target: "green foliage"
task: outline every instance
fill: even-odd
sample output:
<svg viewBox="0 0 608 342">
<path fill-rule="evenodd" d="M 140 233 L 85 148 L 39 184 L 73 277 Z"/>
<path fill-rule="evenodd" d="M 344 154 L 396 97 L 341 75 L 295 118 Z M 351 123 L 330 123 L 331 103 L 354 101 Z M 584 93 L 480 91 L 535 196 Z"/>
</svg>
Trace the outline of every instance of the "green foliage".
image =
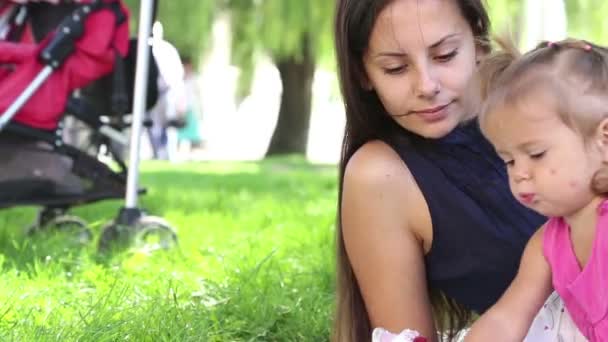
<svg viewBox="0 0 608 342">
<path fill-rule="evenodd" d="M 334 6 L 334 1 L 318 0 L 225 0 L 231 15 L 231 20 L 233 36 L 232 45 L 232 60 L 234 64 L 240 66 L 242 71 L 239 83 L 239 91 L 241 95 L 248 91 L 251 81 L 257 53 L 267 53 L 276 61 L 282 58 L 289 57 L 302 58 L 304 44 L 308 44 L 319 62 L 324 65 L 333 65 L 333 42 L 332 29 Z"/>
<path fill-rule="evenodd" d="M 604 45 L 608 45 L 608 22 L 606 18 L 608 15 L 608 2 L 604 0 L 570 0 L 566 2 L 569 24 L 569 31 L 570 35 L 576 38 L 582 38 Z"/>
<path fill-rule="evenodd" d="M 157 18 L 164 26 L 164 38 L 175 45 L 181 55 L 189 55 L 195 63 L 208 46 L 210 42 L 212 24 L 218 8 L 217 0 L 159 0 L 159 4 Z M 125 0 L 125 2 L 132 12 L 131 32 L 136 35 L 137 29 L 137 22 L 139 18 L 139 8 L 141 1 L 137 0 Z"/>
<path fill-rule="evenodd" d="M 332 36 L 331 27 L 333 18 L 334 2 L 325 0 L 227 0 L 229 10 L 231 11 L 234 36 L 235 54 L 237 58 L 244 57 L 257 48 L 263 49 L 276 59 L 288 56 L 301 57 L 302 51 L 302 40 L 304 36 L 310 37 L 310 45 L 318 56 L 326 56 L 329 52 L 331 46 Z"/>
<path fill-rule="evenodd" d="M 511 35 L 515 38 L 517 38 L 519 26 L 519 20 L 523 6 L 523 0 L 486 0 L 486 7 L 491 20 L 491 33 L 498 36 Z"/>
<path fill-rule="evenodd" d="M 311 166 L 301 159 L 283 158 L 256 163 L 228 163 L 180 164 L 179 168 L 163 163 L 143 163 L 142 184 L 150 190 L 141 200 L 146 209 L 169 220 L 179 229 L 180 248 L 148 254 L 134 250 L 102 259 L 97 256 L 93 245 L 80 249 L 66 247 L 65 241 L 49 233 L 25 237 L 21 229 L 31 222 L 35 213 L 33 207 L 0 211 L 0 341 L 327 341 L 330 329 L 334 286 L 334 233 L 336 193 L 336 168 Z M 123 201 L 106 201 L 76 209 L 75 213 L 91 222 L 96 233 L 105 222 L 116 215 Z"/>
<path fill-rule="evenodd" d="M 605 17 L 608 16 L 608 2 L 603 0 L 565 0 L 568 23 L 568 30 L 569 36 L 587 39 L 604 45 L 608 44 L 608 22 Z M 523 9 L 525 0 L 487 0 L 486 2 L 493 24 L 493 33 L 500 34 L 507 32 L 517 35 L 519 27 L 517 19 Z"/>
</svg>

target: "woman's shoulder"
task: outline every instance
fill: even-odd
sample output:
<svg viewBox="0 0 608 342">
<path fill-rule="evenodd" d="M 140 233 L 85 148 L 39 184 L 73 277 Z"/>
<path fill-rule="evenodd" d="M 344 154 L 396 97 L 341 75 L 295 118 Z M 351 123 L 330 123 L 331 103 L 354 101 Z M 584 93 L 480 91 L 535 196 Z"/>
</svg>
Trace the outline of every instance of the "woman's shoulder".
<svg viewBox="0 0 608 342">
<path fill-rule="evenodd" d="M 344 178 L 355 185 L 362 186 L 382 187 L 389 186 L 411 186 L 413 180 L 411 172 L 405 163 L 393 147 L 382 141 L 378 140 L 368 141 L 355 152 L 346 165 L 345 174 Z"/>
<path fill-rule="evenodd" d="M 404 220 L 413 232 L 425 242 L 425 248 L 430 246 L 431 236 L 431 222 L 428 207 L 423 195 L 407 165 L 391 146 L 381 141 L 369 141 L 356 151 L 347 164 L 344 176 L 343 206 L 355 203 L 361 203 L 360 206 L 355 205 L 350 208 L 358 208 L 357 211 L 366 210 L 375 214 L 382 213 L 393 216 L 398 215 L 400 220 Z"/>
</svg>

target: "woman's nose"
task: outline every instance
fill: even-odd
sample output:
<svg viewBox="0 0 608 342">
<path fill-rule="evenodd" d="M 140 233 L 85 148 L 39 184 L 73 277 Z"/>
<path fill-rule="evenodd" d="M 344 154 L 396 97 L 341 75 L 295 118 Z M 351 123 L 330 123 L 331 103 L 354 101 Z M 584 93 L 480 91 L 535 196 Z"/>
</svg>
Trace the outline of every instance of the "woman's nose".
<svg viewBox="0 0 608 342">
<path fill-rule="evenodd" d="M 440 83 L 437 78 L 433 70 L 428 66 L 423 66 L 418 69 L 418 76 L 416 90 L 418 96 L 424 98 L 431 98 L 435 96 L 440 92 L 441 88 Z"/>
</svg>

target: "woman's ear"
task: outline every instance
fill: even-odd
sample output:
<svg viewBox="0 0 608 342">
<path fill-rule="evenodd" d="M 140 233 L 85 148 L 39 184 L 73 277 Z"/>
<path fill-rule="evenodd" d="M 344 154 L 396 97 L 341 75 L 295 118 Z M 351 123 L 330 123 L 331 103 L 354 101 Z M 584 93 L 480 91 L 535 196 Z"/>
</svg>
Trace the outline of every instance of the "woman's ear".
<svg viewBox="0 0 608 342">
<path fill-rule="evenodd" d="M 374 88 L 366 73 L 364 72 L 360 72 L 358 76 L 359 81 L 362 88 L 367 91 L 372 91 Z"/>
<path fill-rule="evenodd" d="M 362 62 L 360 66 L 354 69 L 356 78 L 358 80 L 359 84 L 363 90 L 368 91 L 372 91 L 374 88 L 368 76 L 365 65 L 366 61 L 364 56 Z"/>
</svg>

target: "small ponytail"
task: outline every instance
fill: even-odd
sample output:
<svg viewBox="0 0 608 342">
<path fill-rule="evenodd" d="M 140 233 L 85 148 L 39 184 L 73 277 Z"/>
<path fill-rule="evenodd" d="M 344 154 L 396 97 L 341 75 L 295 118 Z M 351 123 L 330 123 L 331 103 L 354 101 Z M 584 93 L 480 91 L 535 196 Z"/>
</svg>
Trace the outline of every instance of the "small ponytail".
<svg viewBox="0 0 608 342">
<path fill-rule="evenodd" d="M 608 164 L 605 163 L 593 176 L 591 186 L 593 192 L 598 195 L 608 195 Z"/>
<path fill-rule="evenodd" d="M 472 78 L 468 93 L 464 97 L 465 107 L 469 113 L 480 115 L 480 121 L 486 109 L 484 105 L 488 99 L 488 97 L 500 83 L 500 78 L 512 63 L 521 56 L 520 52 L 517 50 L 511 40 L 495 38 L 496 42 L 500 48 L 482 59 L 478 64 L 478 69 L 476 75 Z"/>
<path fill-rule="evenodd" d="M 499 38 L 495 38 L 496 43 L 499 45 L 500 49 L 483 59 L 478 68 L 479 88 L 480 100 L 485 101 L 490 93 L 494 90 L 499 83 L 498 81 L 511 64 L 521 56 L 521 54 L 510 39 Z"/>
</svg>

